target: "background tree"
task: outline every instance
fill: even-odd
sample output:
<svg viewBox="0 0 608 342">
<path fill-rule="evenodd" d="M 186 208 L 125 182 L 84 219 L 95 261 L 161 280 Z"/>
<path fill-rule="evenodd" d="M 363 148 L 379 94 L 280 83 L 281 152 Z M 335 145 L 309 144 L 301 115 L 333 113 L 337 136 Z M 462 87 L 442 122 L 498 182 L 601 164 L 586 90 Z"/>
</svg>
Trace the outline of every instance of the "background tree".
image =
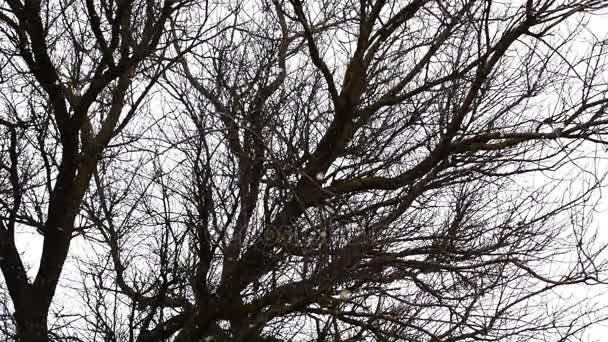
<svg viewBox="0 0 608 342">
<path fill-rule="evenodd" d="M 146 61 L 152 55 L 166 50 L 167 42 L 161 42 L 169 18 L 186 3 L 182 1 L 155 2 L 151 1 L 31 1 L 7 0 L 0 3 L 2 81 L 0 123 L 0 179 L 0 266 L 14 309 L 16 327 L 15 338 L 21 341 L 46 341 L 54 335 L 47 330 L 47 316 L 73 236 L 86 233 L 87 227 L 80 225 L 79 212 L 91 178 L 100 160 L 111 157 L 108 147 L 137 113 L 150 88 L 138 83 L 139 89 L 133 86 L 133 79 L 144 70 L 152 75 L 160 70 Z M 34 228 L 43 239 L 40 262 L 34 279 L 29 279 L 15 243 L 15 233 Z"/>
<path fill-rule="evenodd" d="M 115 341 L 339 341 L 576 340 L 588 325 L 601 318 L 602 311 L 576 299 L 558 300 L 568 286 L 600 284 L 605 278 L 606 264 L 589 223 L 596 192 L 604 181 L 598 154 L 603 149 L 606 121 L 605 41 L 583 31 L 587 15 L 608 7 L 607 1 L 529 1 L 503 4 L 490 1 L 278 1 L 194 3 L 166 21 L 169 33 L 131 85 L 139 109 L 144 108 L 133 121 L 135 110 L 121 114 L 132 125 L 118 124 L 114 142 L 90 169 L 91 186 L 83 190 L 72 211 L 87 252 L 73 253 L 81 280 L 65 281 L 84 303 L 57 317 L 56 339 Z M 29 166 L 13 162 L 14 147 L 34 140 L 8 133 L 2 157 L 8 176 Z M 7 209 L 15 207 L 15 183 L 9 182 L 1 194 Z M 59 179 L 31 169 L 30 183 L 41 176 L 56 189 Z M 15 217 L 30 217 L 18 210 L 36 212 L 37 202 L 18 204 Z M 45 148 L 29 160 L 45 165 Z M 9 133 L 21 128 L 15 119 L 4 124 Z M 32 199 L 45 187 L 31 187 Z M 3 251 L 16 249 L 6 242 Z M 23 94 L 19 88 L 6 94 Z M 18 335 L 20 315 L 15 315 Z"/>
</svg>

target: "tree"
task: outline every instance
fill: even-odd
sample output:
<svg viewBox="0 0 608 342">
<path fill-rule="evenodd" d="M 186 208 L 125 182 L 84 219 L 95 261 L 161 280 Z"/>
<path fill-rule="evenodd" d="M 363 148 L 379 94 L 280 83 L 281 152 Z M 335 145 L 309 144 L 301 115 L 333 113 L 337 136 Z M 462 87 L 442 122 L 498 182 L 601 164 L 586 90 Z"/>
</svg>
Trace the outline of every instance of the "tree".
<svg viewBox="0 0 608 342">
<path fill-rule="evenodd" d="M 602 317 L 602 311 L 584 301 L 549 301 L 569 286 L 603 284 L 605 277 L 604 245 L 596 243 L 588 221 L 604 172 L 584 170 L 598 161 L 607 129 L 606 44 L 583 30 L 589 15 L 608 7 L 607 1 L 529 1 L 503 4 L 490 1 L 275 1 L 226 2 L 57 3 L 58 9 L 10 2 L 2 17 L 6 71 L 2 72 L 6 109 L 0 117 L 4 135 L 0 161 L 5 182 L 0 189 L 1 208 L 0 264 L 15 311 L 16 338 L 25 341 L 69 340 L 132 341 L 348 341 L 569 340 L 579 338 L 586 327 Z M 81 279 L 64 283 L 83 298 L 81 306 L 52 314 L 56 329 L 47 329 L 47 316 L 72 237 L 79 236 L 87 252 L 72 252 Z M 15 230 L 34 228 L 45 238 L 37 279 L 29 282 L 15 243 Z M 86 7 L 87 19 L 76 16 L 78 8 Z M 5 318 L 8 335 L 13 322 Z"/>
<path fill-rule="evenodd" d="M 149 90 L 134 89 L 133 80 L 139 69 L 159 72 L 147 62 L 150 56 L 166 49 L 161 42 L 168 19 L 186 2 L 169 0 L 163 3 L 122 1 L 30 1 L 8 0 L 2 2 L 0 17 L 2 36 L 2 96 L 3 108 L 0 121 L 2 131 L 1 174 L 0 266 L 15 310 L 16 338 L 21 341 L 48 341 L 47 316 L 70 245 L 71 238 L 87 229 L 77 224 L 82 200 L 87 192 L 88 184 L 110 143 L 137 113 L 141 100 Z M 35 279 L 29 280 L 15 244 L 15 232 L 28 227 L 35 229 L 44 239 L 41 258 Z M 136 17 L 137 11 L 145 14 Z"/>
</svg>

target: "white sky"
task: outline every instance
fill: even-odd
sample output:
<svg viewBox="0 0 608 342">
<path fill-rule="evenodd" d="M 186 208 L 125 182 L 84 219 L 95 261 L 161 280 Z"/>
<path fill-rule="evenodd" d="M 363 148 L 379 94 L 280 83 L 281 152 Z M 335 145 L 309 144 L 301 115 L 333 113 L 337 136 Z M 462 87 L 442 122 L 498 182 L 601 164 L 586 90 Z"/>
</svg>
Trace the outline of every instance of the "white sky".
<svg viewBox="0 0 608 342">
<path fill-rule="evenodd" d="M 28 273 L 31 279 L 35 276 L 42 250 L 42 238 L 37 234 L 32 231 L 28 232 L 21 231 L 17 235 L 16 239 L 18 250 L 22 252 L 25 265 L 30 267 Z M 603 191 L 604 194 L 597 208 L 598 212 L 593 224 L 594 228 L 598 228 L 600 235 L 606 241 L 608 241 L 608 191 Z M 589 24 L 586 29 L 590 33 L 600 38 L 608 36 L 608 13 L 604 15 L 592 17 Z M 599 324 L 590 329 L 584 341 L 608 341 L 608 322 L 605 324 Z M 67 280 L 78 281 L 79 277 L 74 264 L 68 257 L 62 276 L 62 280 Z M 70 255 L 83 255 L 80 253 L 87 253 L 87 247 L 83 242 L 82 238 L 75 238 L 72 243 Z M 59 286 L 56 294 L 55 303 L 64 303 L 68 305 L 75 302 L 69 298 L 69 292 Z M 596 288 L 594 293 L 604 293 L 597 298 L 608 307 L 608 284 L 603 288 Z M 579 294 L 584 296 L 586 289 L 581 286 Z M 579 289 L 573 289 L 576 294 Z M 73 309 L 79 310 L 78 306 Z"/>
</svg>

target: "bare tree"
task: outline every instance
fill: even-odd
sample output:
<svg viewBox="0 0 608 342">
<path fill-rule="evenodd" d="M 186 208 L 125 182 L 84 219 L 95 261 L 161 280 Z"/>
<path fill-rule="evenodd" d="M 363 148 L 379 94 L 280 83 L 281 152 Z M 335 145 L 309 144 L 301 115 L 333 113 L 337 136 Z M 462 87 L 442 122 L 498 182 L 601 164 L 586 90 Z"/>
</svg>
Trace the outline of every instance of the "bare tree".
<svg viewBox="0 0 608 342">
<path fill-rule="evenodd" d="M 16 327 L 15 338 L 20 341 L 48 341 L 47 316 L 73 236 L 87 232 L 78 222 L 81 203 L 87 192 L 89 182 L 101 159 L 111 157 L 107 152 L 110 143 L 136 115 L 150 88 L 133 88 L 133 80 L 142 72 L 159 72 L 147 60 L 152 55 L 166 50 L 167 43 L 162 40 L 169 19 L 186 2 L 169 0 L 163 3 L 150 1 L 31 1 L 7 0 L 0 3 L 0 19 L 2 62 L 2 110 L 0 114 L 1 145 L 0 154 L 0 265 L 12 302 Z M 15 244 L 15 233 L 25 229 L 35 229 L 43 239 L 42 254 L 35 279 L 29 279 Z"/>
<path fill-rule="evenodd" d="M 3 19 L 5 36 L 13 37 L 5 53 L 21 56 L 30 73 L 21 71 L 14 60 L 3 76 L 7 109 L 1 118 L 6 135 L 0 157 L 8 182 L 1 184 L 2 228 L 0 261 L 15 310 L 16 334 L 25 341 L 56 340 L 140 341 L 342 341 L 577 340 L 587 326 L 602 318 L 603 311 L 581 298 L 550 301 L 574 286 L 602 284 L 607 273 L 603 250 L 589 226 L 595 195 L 604 182 L 598 153 L 603 151 L 607 131 L 606 42 L 583 31 L 589 15 L 608 7 L 607 1 L 527 1 L 513 4 L 488 1 L 272 1 L 192 3 L 174 16 L 181 4 L 132 3 L 131 15 L 111 28 L 123 5 L 100 3 L 106 17 L 101 25 L 91 2 L 85 34 L 75 28 L 77 3 L 72 3 L 47 25 L 47 38 L 62 33 L 53 47 L 44 48 L 57 75 L 81 75 L 80 64 L 90 67 L 92 78 L 108 80 L 92 94 L 93 80 L 80 99 L 64 78 L 52 93 L 27 62 L 27 46 L 35 46 L 29 21 L 14 13 Z M 55 289 L 69 248 L 69 238 L 77 233 L 88 249 L 75 255 L 80 279 L 64 283 L 82 297 L 82 305 L 54 315 L 57 329 L 44 329 L 53 291 L 41 296 L 42 283 Z M 43 259 L 36 279 L 30 286 L 20 263 L 13 232 L 29 225 L 44 235 Z M 122 44 L 147 47 L 132 65 L 127 51 L 113 66 L 104 52 L 113 35 Z M 64 132 L 55 107 L 61 102 L 85 121 Z M 148 20 L 132 14 L 141 5 Z M 75 163 L 63 181 L 64 163 Z M 115 51 L 130 50 L 116 42 Z M 48 144 L 55 139 L 61 142 L 56 149 Z"/>
</svg>

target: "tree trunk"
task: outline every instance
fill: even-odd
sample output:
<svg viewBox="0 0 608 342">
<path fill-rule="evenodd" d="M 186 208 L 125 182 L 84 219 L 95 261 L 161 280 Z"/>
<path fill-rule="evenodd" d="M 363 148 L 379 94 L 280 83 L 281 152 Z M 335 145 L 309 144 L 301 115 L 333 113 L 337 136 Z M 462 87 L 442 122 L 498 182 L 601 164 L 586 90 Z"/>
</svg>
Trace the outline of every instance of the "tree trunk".
<svg viewBox="0 0 608 342">
<path fill-rule="evenodd" d="M 47 310 L 44 306 L 44 303 L 31 303 L 30 307 L 19 308 L 15 313 L 17 327 L 16 332 L 16 342 L 48 342 L 47 317 Z"/>
</svg>

